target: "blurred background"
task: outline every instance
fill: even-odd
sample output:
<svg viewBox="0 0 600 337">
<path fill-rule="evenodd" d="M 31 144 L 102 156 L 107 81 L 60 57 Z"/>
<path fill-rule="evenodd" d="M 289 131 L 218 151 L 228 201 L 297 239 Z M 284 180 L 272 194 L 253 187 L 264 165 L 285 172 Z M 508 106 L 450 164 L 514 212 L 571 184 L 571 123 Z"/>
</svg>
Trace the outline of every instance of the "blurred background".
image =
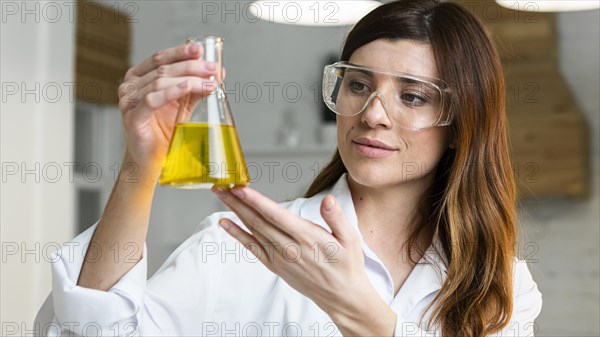
<svg viewBox="0 0 600 337">
<path fill-rule="evenodd" d="M 1 210 L 1 335 L 24 335 L 34 329 L 33 318 L 51 289 L 52 251 L 97 221 L 108 198 L 123 155 L 124 141 L 115 91 L 128 68 L 159 50 L 183 43 L 187 36 L 214 34 L 225 38 L 224 64 L 227 69 L 226 89 L 249 170 L 252 186 L 278 202 L 300 196 L 336 149 L 334 116 L 321 104 L 320 83 L 323 66 L 336 60 L 351 23 L 374 6 L 373 2 L 333 1 L 272 2 L 266 9 L 249 1 L 64 1 L 1 1 Z M 490 0 L 461 2 L 483 21 L 495 38 L 502 58 L 507 84 L 507 104 L 515 170 L 521 198 L 519 209 L 520 223 L 519 255 L 526 260 L 543 296 L 543 309 L 536 322 L 538 336 L 600 336 L 600 228 L 599 141 L 600 123 L 600 14 L 598 9 L 544 12 L 540 1 L 509 1 L 507 9 Z M 163 262 L 171 252 L 196 229 L 200 221 L 211 212 L 225 209 L 209 192 L 156 187 L 148 239 L 149 277 Z M 597 1 L 577 1 L 588 7 L 597 7 Z"/>
</svg>

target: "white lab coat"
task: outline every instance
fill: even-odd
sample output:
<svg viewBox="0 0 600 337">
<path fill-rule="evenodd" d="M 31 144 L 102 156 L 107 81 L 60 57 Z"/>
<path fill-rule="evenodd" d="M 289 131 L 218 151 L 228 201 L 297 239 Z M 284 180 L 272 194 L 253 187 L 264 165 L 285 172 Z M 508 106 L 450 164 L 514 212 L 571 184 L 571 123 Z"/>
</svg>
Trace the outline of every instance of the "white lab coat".
<svg viewBox="0 0 600 337">
<path fill-rule="evenodd" d="M 218 220 L 224 216 L 242 224 L 233 212 L 219 212 L 206 217 L 193 235 L 178 247 L 151 279 L 147 280 L 146 246 L 142 259 L 107 292 L 80 287 L 76 285 L 85 254 L 96 225 L 85 231 L 56 253 L 53 268 L 54 325 L 63 327 L 62 335 L 80 334 L 113 336 L 139 334 L 143 336 L 158 335 L 183 336 L 324 336 L 341 335 L 335 324 L 315 303 L 291 287 L 277 275 L 270 271 L 248 251 L 218 225 Z M 422 336 L 429 335 L 418 322 L 421 314 L 440 289 L 446 270 L 442 258 L 435 254 L 434 246 L 440 247 L 436 239 L 395 296 L 392 278 L 381 261 L 365 243 L 357 225 L 357 218 L 345 174 L 331 190 L 325 191 L 311 198 L 301 198 L 282 204 L 287 209 L 331 231 L 320 215 L 320 203 L 328 192 L 335 196 L 349 221 L 358 231 L 365 257 L 365 267 L 372 285 L 383 299 L 397 315 L 395 336 Z M 534 330 L 534 320 L 541 311 L 542 298 L 525 262 L 515 259 L 514 268 L 514 309 L 511 323 L 501 336 L 531 336 Z M 47 329 L 51 335 L 59 329 Z M 429 319 L 429 311 L 425 316 L 425 324 Z M 318 261 L 328 258 L 321 256 Z"/>
</svg>

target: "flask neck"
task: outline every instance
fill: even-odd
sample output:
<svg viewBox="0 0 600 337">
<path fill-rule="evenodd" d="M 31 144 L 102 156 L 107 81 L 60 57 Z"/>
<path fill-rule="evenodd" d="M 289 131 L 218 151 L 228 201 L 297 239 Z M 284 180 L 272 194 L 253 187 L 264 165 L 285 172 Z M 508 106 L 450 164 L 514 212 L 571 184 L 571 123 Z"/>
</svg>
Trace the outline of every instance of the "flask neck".
<svg viewBox="0 0 600 337">
<path fill-rule="evenodd" d="M 222 83 L 223 77 L 222 71 L 223 61 L 223 47 L 224 41 L 222 37 L 216 36 L 202 36 L 198 37 L 191 37 L 187 39 L 187 43 L 197 43 L 202 45 L 203 51 L 202 60 L 207 61 L 214 62 L 217 67 L 217 74 L 213 79 L 218 83 Z"/>
</svg>

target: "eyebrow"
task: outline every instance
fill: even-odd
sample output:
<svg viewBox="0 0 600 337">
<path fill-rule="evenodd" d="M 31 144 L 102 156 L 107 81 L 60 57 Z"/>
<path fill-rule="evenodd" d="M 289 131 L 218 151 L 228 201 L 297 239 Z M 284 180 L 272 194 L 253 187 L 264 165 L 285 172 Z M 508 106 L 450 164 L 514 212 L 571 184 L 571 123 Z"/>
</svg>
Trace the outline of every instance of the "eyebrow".
<svg viewBox="0 0 600 337">
<path fill-rule="evenodd" d="M 426 82 L 425 82 L 407 77 L 399 77 L 401 78 L 396 78 L 396 81 L 401 83 L 402 84 L 415 84 L 419 85 L 420 90 L 421 89 L 430 96 L 439 97 L 439 91 L 437 90 Z"/>
<path fill-rule="evenodd" d="M 373 72 L 365 69 L 355 68 L 347 68 L 346 72 L 358 72 L 363 73 L 371 77 L 375 77 L 373 75 Z"/>
<path fill-rule="evenodd" d="M 403 84 L 424 84 L 424 87 L 428 89 L 427 91 L 437 94 L 437 90 L 429 85 L 427 82 L 409 77 L 402 76 L 392 75 L 398 83 Z M 358 68 L 347 68 L 346 72 L 358 72 L 366 75 L 372 78 L 375 77 L 374 72 L 366 69 Z M 385 76 L 390 76 L 389 74 Z"/>
<path fill-rule="evenodd" d="M 431 85 L 428 82 L 411 78 L 409 77 L 396 77 L 396 81 L 400 83 L 401 84 L 415 84 L 420 86 L 430 92 L 437 92 L 437 90 Z"/>
<path fill-rule="evenodd" d="M 396 80 L 401 83 L 409 83 L 409 84 L 424 83 L 421 81 L 406 77 L 396 77 Z"/>
<path fill-rule="evenodd" d="M 408 77 L 389 74 L 384 74 L 387 76 L 391 76 L 395 77 L 398 82 L 403 83 L 413 84 L 418 83 L 426 83 L 426 82 Z M 345 71 L 350 72 L 357 72 L 362 73 L 369 76 L 370 77 L 374 77 L 374 72 L 366 69 L 356 68 L 349 68 Z"/>
</svg>

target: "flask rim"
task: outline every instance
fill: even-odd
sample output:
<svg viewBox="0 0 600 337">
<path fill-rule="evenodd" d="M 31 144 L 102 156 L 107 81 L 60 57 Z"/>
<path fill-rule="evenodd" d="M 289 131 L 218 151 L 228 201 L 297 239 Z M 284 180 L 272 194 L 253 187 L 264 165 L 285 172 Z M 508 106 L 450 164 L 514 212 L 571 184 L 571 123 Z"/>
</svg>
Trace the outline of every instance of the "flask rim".
<svg viewBox="0 0 600 337">
<path fill-rule="evenodd" d="M 217 43 L 223 43 L 224 41 L 223 37 L 215 35 L 201 35 L 197 36 L 188 36 L 186 39 L 186 43 L 201 43 L 209 40 L 213 40 Z"/>
</svg>

